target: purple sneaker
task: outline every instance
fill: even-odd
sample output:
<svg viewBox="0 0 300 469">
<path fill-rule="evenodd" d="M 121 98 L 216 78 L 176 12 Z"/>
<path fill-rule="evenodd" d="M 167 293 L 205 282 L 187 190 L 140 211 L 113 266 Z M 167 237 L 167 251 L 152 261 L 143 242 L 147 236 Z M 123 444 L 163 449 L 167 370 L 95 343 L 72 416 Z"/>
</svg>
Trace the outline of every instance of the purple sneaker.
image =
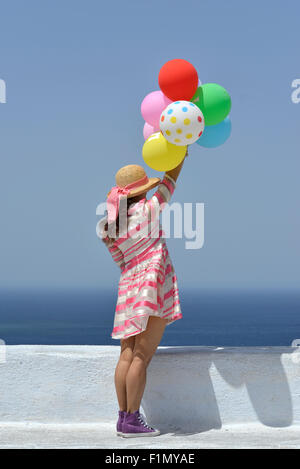
<svg viewBox="0 0 300 469">
<path fill-rule="evenodd" d="M 122 428 L 122 435 L 124 438 L 137 437 L 141 436 L 146 437 L 156 436 L 160 435 L 160 431 L 150 426 L 146 423 L 143 415 L 138 410 L 133 413 L 125 413 Z"/>
<path fill-rule="evenodd" d="M 119 436 L 122 436 L 122 427 L 124 419 L 124 414 L 125 416 L 126 411 L 120 411 L 119 409 L 119 416 L 116 428 L 118 437 Z"/>
</svg>

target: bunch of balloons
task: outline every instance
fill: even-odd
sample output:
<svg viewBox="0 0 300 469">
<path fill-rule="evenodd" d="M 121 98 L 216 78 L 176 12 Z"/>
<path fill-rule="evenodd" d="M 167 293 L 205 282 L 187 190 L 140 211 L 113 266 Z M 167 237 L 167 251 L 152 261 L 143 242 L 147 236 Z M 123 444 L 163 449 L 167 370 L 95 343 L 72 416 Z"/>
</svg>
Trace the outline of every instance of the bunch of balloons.
<svg viewBox="0 0 300 469">
<path fill-rule="evenodd" d="M 231 108 L 231 98 L 227 91 L 220 85 L 213 83 L 201 84 L 195 67 L 187 61 L 182 59 L 173 59 L 164 64 L 159 73 L 158 79 L 160 90 L 151 92 L 143 100 L 141 106 L 141 113 L 145 121 L 143 132 L 145 140 L 142 153 L 145 163 L 153 169 L 160 171 L 168 171 L 180 164 L 186 153 L 187 145 L 196 143 L 203 147 L 212 148 L 221 145 L 229 138 L 231 131 L 231 122 L 228 116 Z"/>
</svg>

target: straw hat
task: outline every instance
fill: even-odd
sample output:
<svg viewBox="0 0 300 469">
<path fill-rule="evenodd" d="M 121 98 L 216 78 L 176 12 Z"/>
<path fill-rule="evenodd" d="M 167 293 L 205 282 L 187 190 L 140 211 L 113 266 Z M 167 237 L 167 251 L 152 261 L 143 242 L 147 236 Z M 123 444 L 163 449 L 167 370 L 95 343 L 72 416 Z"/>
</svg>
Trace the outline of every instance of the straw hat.
<svg viewBox="0 0 300 469">
<path fill-rule="evenodd" d="M 148 178 L 145 171 L 142 166 L 133 164 L 122 167 L 118 170 L 115 176 L 116 184 L 119 188 L 124 188 L 129 185 L 136 186 L 130 190 L 130 192 L 126 197 L 134 197 L 139 195 L 150 190 L 156 186 L 160 183 L 160 178 L 156 177 Z"/>
</svg>

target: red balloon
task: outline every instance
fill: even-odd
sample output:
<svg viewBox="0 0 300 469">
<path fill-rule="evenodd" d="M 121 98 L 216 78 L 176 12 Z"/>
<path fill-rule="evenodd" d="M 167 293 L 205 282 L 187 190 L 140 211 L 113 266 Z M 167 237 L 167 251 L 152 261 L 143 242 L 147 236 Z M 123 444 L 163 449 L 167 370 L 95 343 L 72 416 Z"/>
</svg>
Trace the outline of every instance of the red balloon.
<svg viewBox="0 0 300 469">
<path fill-rule="evenodd" d="M 184 59 L 176 59 L 168 61 L 164 64 L 159 73 L 158 81 L 161 90 L 171 101 L 182 100 L 190 101 L 194 95 L 198 87 L 198 73 L 193 65 Z"/>
</svg>

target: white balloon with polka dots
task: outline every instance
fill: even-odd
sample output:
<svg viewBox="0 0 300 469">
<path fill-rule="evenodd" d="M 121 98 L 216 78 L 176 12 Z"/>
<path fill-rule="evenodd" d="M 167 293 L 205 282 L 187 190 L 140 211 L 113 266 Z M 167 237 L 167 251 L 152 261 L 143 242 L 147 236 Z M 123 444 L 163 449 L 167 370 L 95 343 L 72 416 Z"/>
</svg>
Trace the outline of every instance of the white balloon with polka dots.
<svg viewBox="0 0 300 469">
<path fill-rule="evenodd" d="M 171 143 L 179 146 L 183 146 L 191 144 L 197 141 L 201 136 L 205 126 L 204 117 L 201 111 L 194 103 L 183 100 L 179 100 L 171 103 L 165 108 L 160 117 L 160 129 L 165 138 Z"/>
</svg>

